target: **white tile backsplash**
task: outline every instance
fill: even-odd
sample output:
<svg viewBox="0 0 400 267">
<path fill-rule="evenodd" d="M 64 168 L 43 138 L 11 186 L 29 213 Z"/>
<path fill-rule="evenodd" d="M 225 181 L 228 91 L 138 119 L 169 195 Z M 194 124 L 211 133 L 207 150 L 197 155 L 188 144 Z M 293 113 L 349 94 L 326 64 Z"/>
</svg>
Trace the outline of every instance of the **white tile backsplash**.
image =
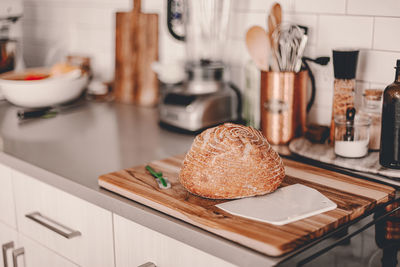
<svg viewBox="0 0 400 267">
<path fill-rule="evenodd" d="M 269 30 L 265 27 L 267 27 L 266 13 L 257 13 L 237 12 L 233 12 L 230 17 L 230 24 L 231 26 L 229 27 L 228 36 L 234 39 L 240 39 L 244 40 L 247 31 L 250 27 L 255 26 L 260 26 L 266 29 L 266 31 Z"/>
<path fill-rule="evenodd" d="M 400 51 L 400 34 L 390 30 L 391 29 L 400 29 L 400 18 L 387 18 L 375 18 L 374 31 L 374 40 L 373 47 L 374 49 L 385 50 Z"/>
<path fill-rule="evenodd" d="M 347 14 L 363 15 L 378 16 L 389 16 L 400 17 L 400 1 L 396 0 L 347 0 Z"/>
<path fill-rule="evenodd" d="M 332 50 L 332 48 L 346 47 L 359 48 L 371 48 L 373 35 L 373 18 L 368 17 L 348 16 L 335 16 L 325 15 L 319 17 L 318 34 L 317 32 L 318 39 L 317 43 L 319 47 L 325 49 L 327 52 Z"/>
<path fill-rule="evenodd" d="M 335 14 L 345 14 L 346 10 L 346 0 L 296 0 L 295 3 L 295 12 L 306 13 L 314 13 Z"/>
<path fill-rule="evenodd" d="M 321 107 L 313 106 L 310 111 L 307 115 L 307 120 L 308 122 L 312 122 L 319 123 L 319 124 L 329 126 L 331 122 L 332 111 L 331 107 L 327 108 L 328 107 Z"/>
<path fill-rule="evenodd" d="M 281 2 L 283 13 L 283 20 L 309 27 L 309 39 L 305 54 L 310 57 L 323 56 L 331 56 L 332 48 L 351 47 L 361 49 L 357 75 L 357 95 L 366 88 L 383 88 L 393 81 L 395 60 L 400 58 L 400 36 L 398 32 L 400 25 L 400 0 L 282 0 Z M 22 0 L 24 8 L 23 30 L 25 62 L 29 66 L 38 66 L 58 59 L 68 53 L 86 54 L 92 57 L 92 64 L 96 77 L 107 80 L 113 79 L 114 70 L 115 24 L 115 11 L 129 11 L 132 7 L 132 0 Z M 229 31 L 224 53 L 227 62 L 231 65 L 229 78 L 240 87 L 244 86 L 244 66 L 250 58 L 244 40 L 247 29 L 254 25 L 266 26 L 267 17 L 274 0 L 232 0 L 231 5 L 232 12 Z M 171 38 L 166 26 L 166 0 L 142 0 L 142 11 L 148 13 L 159 13 L 159 60 L 167 64 L 184 61 L 185 56 L 185 48 L 183 43 Z M 317 66 L 311 63 L 311 67 L 315 75 L 317 90 L 315 103 L 308 117 L 309 121 L 329 125 L 330 121 L 333 89 L 333 67 L 331 62 L 326 66 Z"/>
<path fill-rule="evenodd" d="M 365 50 L 360 52 L 359 63 L 357 74 L 357 78 L 361 80 L 376 83 L 389 84 L 393 82 L 395 74 L 394 68 L 396 64 L 396 59 L 400 59 L 400 52 L 389 52 L 383 51 Z"/>
<path fill-rule="evenodd" d="M 238 0 L 231 0 L 231 3 L 233 10 L 238 11 L 257 12 L 266 13 L 270 11 L 271 7 L 275 2 L 279 2 L 284 12 L 290 12 L 294 10 L 296 0 L 285 0 L 281 1 L 271 0 L 252 0 L 248 1 Z"/>
</svg>

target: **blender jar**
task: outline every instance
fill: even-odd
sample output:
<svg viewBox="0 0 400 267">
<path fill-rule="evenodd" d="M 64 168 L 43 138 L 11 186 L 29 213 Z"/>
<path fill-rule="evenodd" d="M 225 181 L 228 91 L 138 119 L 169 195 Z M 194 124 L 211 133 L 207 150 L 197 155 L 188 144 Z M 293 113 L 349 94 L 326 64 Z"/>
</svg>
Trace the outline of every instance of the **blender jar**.
<svg viewBox="0 0 400 267">
<path fill-rule="evenodd" d="M 230 5 L 230 0 L 185 0 L 185 11 L 183 15 L 183 19 L 185 27 L 186 37 L 185 35 L 187 60 L 193 62 L 206 64 L 211 62 L 216 63 L 222 63 L 223 46 L 226 40 L 228 25 Z"/>
</svg>

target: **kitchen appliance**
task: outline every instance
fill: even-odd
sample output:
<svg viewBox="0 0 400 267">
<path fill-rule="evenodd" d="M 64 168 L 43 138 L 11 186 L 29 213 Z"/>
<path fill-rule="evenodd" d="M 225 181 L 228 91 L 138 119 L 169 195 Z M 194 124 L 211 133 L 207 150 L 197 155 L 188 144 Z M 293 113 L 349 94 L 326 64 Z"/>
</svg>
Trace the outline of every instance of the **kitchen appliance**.
<svg viewBox="0 0 400 267">
<path fill-rule="evenodd" d="M 0 4 L 0 73 L 2 73 L 13 70 L 15 69 L 17 64 L 22 58 L 22 54 L 20 55 L 19 43 L 18 40 L 21 34 L 18 30 L 13 28 L 13 27 L 21 25 L 15 25 L 16 23 L 22 15 L 22 2 L 17 0 L 13 1 L 1 1 Z"/>
<path fill-rule="evenodd" d="M 315 189 L 339 205 L 336 209 L 282 226 L 274 225 L 229 214 L 216 206 L 232 200 L 216 200 L 203 198 L 189 193 L 179 182 L 179 172 L 184 156 L 176 156 L 149 163 L 158 172 L 162 172 L 169 180 L 171 184 L 171 189 L 164 190 L 159 188 L 153 176 L 146 170 L 144 165 L 118 171 L 100 176 L 98 181 L 100 186 L 121 195 L 188 223 L 192 224 L 207 231 L 267 255 L 274 256 L 279 256 L 294 250 L 329 232 L 348 222 L 355 220 L 375 207 L 388 201 L 394 192 L 394 188 L 366 180 L 357 179 L 343 174 L 286 159 L 282 159 L 286 170 L 286 175 L 281 186 L 284 188 L 292 184 L 302 184 Z"/>
<path fill-rule="evenodd" d="M 183 83 L 167 89 L 161 95 L 159 110 L 161 123 L 181 129 L 196 132 L 208 127 L 227 121 L 235 121 L 239 119 L 241 103 L 239 90 L 233 85 L 225 81 L 224 76 L 227 67 L 222 58 L 225 43 L 229 16 L 230 0 L 168 0 L 168 29 L 173 37 L 186 43 L 186 59 L 185 66 L 186 78 Z M 182 35 L 178 30 L 185 32 Z"/>
</svg>

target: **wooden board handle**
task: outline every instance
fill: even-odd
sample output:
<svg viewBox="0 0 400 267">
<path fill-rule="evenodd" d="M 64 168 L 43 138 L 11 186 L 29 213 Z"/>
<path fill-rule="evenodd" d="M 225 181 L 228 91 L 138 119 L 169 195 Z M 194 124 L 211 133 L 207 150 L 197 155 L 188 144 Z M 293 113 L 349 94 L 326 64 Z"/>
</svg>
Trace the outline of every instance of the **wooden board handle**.
<svg viewBox="0 0 400 267">
<path fill-rule="evenodd" d="M 133 13 L 137 14 L 141 12 L 141 0 L 134 0 L 133 5 Z"/>
</svg>

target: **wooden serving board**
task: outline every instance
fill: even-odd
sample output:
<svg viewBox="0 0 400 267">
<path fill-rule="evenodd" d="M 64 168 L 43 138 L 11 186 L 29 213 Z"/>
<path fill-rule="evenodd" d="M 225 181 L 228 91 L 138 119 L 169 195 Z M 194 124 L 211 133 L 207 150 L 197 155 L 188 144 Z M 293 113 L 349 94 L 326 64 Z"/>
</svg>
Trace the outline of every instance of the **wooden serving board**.
<svg viewBox="0 0 400 267">
<path fill-rule="evenodd" d="M 151 64 L 158 60 L 158 26 L 159 22 L 158 18 L 158 14 L 141 13 L 141 0 L 133 0 L 133 10 L 129 12 L 116 12 L 115 67 L 115 75 L 114 86 L 115 100 L 119 102 L 128 103 L 144 106 L 155 106 L 158 102 L 158 81 L 155 72 L 151 69 Z"/>
<path fill-rule="evenodd" d="M 338 207 L 334 210 L 281 226 L 275 226 L 271 224 L 260 222 L 229 214 L 218 208 L 214 205 L 227 201 L 205 199 L 194 195 L 185 190 L 178 180 L 178 174 L 184 156 L 177 156 L 154 162 L 149 164 L 158 171 L 162 171 L 172 184 L 170 189 L 163 190 L 159 189 L 153 177 L 145 169 L 143 165 L 99 176 L 99 185 L 104 188 L 201 228 L 235 242 L 271 256 L 279 256 L 293 250 L 306 243 L 336 228 L 345 223 L 355 219 L 379 204 L 384 203 L 394 197 L 394 188 L 369 181 L 355 178 L 330 171 L 285 159 L 286 173 L 282 186 L 298 183 L 314 188 L 336 203 Z"/>
</svg>

